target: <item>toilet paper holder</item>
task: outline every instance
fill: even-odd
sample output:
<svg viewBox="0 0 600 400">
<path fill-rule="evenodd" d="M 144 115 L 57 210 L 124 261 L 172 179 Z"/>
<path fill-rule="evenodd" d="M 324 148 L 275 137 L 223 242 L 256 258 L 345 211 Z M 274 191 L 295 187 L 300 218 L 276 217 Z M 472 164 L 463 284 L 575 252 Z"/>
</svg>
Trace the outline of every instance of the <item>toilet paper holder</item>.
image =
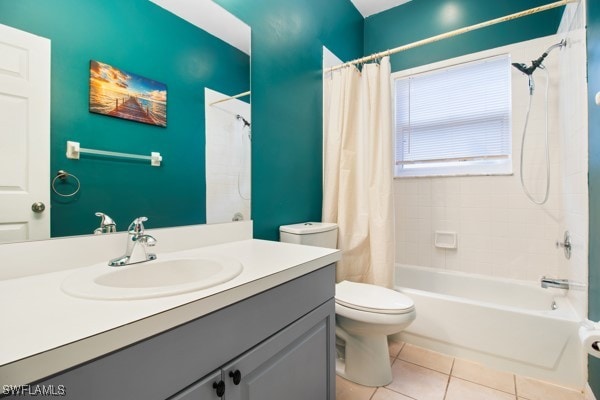
<svg viewBox="0 0 600 400">
<path fill-rule="evenodd" d="M 595 322 L 588 320 L 583 320 L 580 325 L 579 332 L 579 338 L 585 352 L 595 357 L 600 358 L 600 322 Z"/>
</svg>

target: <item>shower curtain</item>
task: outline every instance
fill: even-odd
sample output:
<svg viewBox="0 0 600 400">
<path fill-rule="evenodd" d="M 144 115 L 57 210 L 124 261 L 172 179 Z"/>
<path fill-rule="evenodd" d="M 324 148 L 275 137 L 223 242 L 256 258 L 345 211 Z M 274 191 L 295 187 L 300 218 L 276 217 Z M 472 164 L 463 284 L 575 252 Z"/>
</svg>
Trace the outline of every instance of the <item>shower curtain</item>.
<svg viewBox="0 0 600 400">
<path fill-rule="evenodd" d="M 393 174 L 394 170 L 390 65 L 389 57 L 384 57 L 380 63 L 363 64 L 362 72 L 353 66 L 332 72 L 330 76 L 325 78 L 324 119 L 324 175 L 323 222 L 336 222 L 339 226 L 338 248 L 342 250 L 342 259 L 337 266 L 337 281 L 348 280 L 391 287 L 394 263 L 394 225 Z"/>
</svg>

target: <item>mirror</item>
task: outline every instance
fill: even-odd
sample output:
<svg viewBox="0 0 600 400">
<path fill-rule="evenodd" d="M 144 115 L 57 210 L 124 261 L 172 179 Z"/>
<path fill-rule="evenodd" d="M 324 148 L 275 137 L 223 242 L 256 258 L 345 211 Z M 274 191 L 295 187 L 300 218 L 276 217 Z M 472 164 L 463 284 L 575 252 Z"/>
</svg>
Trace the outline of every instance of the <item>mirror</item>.
<svg viewBox="0 0 600 400">
<path fill-rule="evenodd" d="M 250 219 L 250 168 L 251 128 L 250 105 L 244 101 L 233 99 L 226 95 L 210 89 L 206 87 L 205 91 L 206 139 L 206 188 L 207 192 L 206 219 L 207 223 L 215 223 Z"/>
<path fill-rule="evenodd" d="M 0 142 L 5 151 L 0 167 L 9 172 L 10 179 L 0 180 L 0 196 L 17 188 L 23 192 L 32 192 L 33 184 L 41 187 L 42 194 L 20 201 L 0 199 L 0 242 L 6 242 L 90 234 L 101 225 L 96 212 L 107 213 L 116 223 L 117 231 L 124 231 L 135 217 L 148 216 L 147 229 L 185 225 L 224 222 L 250 218 L 250 92 L 249 56 L 250 28 L 211 0 L 132 0 L 124 2 L 65 0 L 5 0 L 0 5 L 0 22 L 5 28 L 19 30 L 15 40 L 7 30 L 0 31 L 0 102 L 0 128 Z M 6 92 L 6 76 L 23 80 L 19 70 L 29 58 L 38 75 L 50 74 L 48 118 L 41 112 L 7 102 L 16 95 Z M 105 113 L 91 112 L 91 76 L 109 79 L 126 87 L 126 98 L 109 104 Z M 116 117 L 114 112 L 125 106 L 130 97 L 137 97 L 142 113 L 153 114 L 152 100 L 161 101 L 161 109 L 166 111 L 165 126 Z M 138 78 L 165 85 L 166 95 L 154 100 L 151 89 L 139 96 Z M 36 62 L 36 41 L 49 39 L 48 66 Z M 95 75 L 92 61 L 109 65 L 125 74 L 126 78 L 116 73 Z M 47 126 L 36 138 L 23 139 L 18 135 L 46 122 Z M 147 160 L 92 153 L 85 150 L 97 150 L 145 156 Z M 68 141 L 79 143 L 79 159 L 66 158 Z M 20 37 L 31 33 L 32 47 L 24 57 Z M 32 143 L 47 144 L 47 149 L 34 155 L 26 153 Z M 160 166 L 152 166 L 149 157 L 154 152 L 160 153 Z M 30 84 L 33 93 L 43 92 L 32 79 Z M 31 179 L 36 166 L 42 171 L 41 178 Z M 36 225 L 46 225 L 39 234 L 35 232 Z M 24 99 L 23 104 L 37 102 Z"/>
</svg>

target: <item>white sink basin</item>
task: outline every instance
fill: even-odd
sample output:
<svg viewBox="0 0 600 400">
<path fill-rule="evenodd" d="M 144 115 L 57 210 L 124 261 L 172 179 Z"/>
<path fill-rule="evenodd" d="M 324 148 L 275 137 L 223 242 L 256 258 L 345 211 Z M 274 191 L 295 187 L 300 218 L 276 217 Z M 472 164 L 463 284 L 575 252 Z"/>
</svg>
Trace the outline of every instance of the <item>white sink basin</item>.
<svg viewBox="0 0 600 400">
<path fill-rule="evenodd" d="M 81 269 L 66 278 L 63 282 L 61 288 L 67 294 L 82 298 L 109 300 L 120 300 L 153 298 L 174 295 L 207 288 L 221 284 L 234 278 L 242 272 L 243 267 L 241 263 L 233 258 L 222 256 L 203 256 L 199 257 L 161 259 L 119 267 L 111 267 L 104 263 Z"/>
</svg>

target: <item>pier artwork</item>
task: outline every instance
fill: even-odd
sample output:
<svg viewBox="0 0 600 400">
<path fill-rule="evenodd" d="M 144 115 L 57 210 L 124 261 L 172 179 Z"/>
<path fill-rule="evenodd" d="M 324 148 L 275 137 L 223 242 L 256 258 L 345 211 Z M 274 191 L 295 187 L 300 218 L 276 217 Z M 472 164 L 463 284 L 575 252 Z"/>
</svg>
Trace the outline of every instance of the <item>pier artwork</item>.
<svg viewBox="0 0 600 400">
<path fill-rule="evenodd" d="M 129 98 L 115 99 L 115 108 L 106 115 L 108 115 L 120 118 L 129 119 L 150 124 L 159 125 L 159 121 L 156 120 L 149 111 L 149 107 L 144 107 L 136 97 L 130 96 Z"/>
<path fill-rule="evenodd" d="M 165 84 L 125 71 L 97 61 L 91 60 L 90 65 L 90 91 L 89 108 L 90 112 L 96 113 L 118 118 L 125 119 L 158 126 L 166 127 L 167 115 L 166 111 L 167 103 L 167 89 Z"/>
</svg>

